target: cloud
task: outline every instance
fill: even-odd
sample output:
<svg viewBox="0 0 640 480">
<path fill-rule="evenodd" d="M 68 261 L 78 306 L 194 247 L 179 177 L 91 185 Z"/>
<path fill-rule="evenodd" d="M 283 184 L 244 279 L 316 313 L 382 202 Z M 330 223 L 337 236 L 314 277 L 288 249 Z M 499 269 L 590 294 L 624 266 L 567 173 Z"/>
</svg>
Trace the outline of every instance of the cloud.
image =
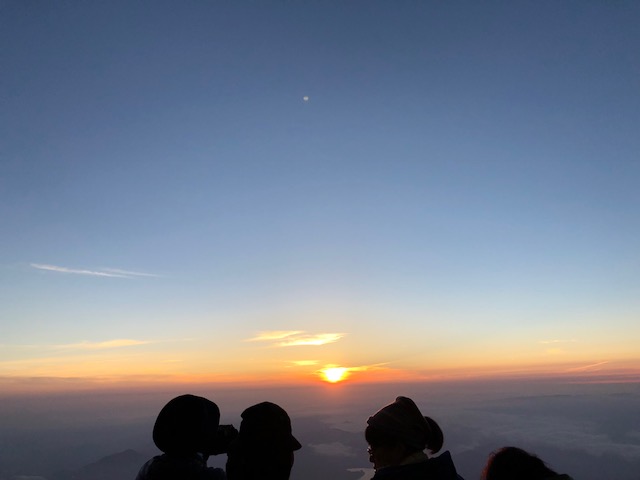
<svg viewBox="0 0 640 480">
<path fill-rule="evenodd" d="M 384 362 L 384 363 L 373 364 L 369 365 L 365 365 L 353 367 L 348 367 L 349 371 L 357 371 L 359 372 L 364 371 L 368 371 L 377 370 L 389 364 L 388 362 Z"/>
<path fill-rule="evenodd" d="M 616 416 L 609 411 L 612 405 L 604 402 L 590 403 L 588 396 L 573 397 L 558 396 L 556 397 L 524 397 L 502 404 L 500 408 L 510 413 L 482 410 L 478 416 L 464 416 L 464 425 L 460 425 L 467 433 L 467 442 L 473 441 L 474 433 L 479 431 L 482 439 L 491 438 L 494 444 L 543 445 L 559 451 L 577 450 L 600 457 L 604 454 L 612 454 L 634 461 L 640 460 L 640 446 L 636 442 L 612 437 L 607 433 L 610 429 L 610 425 L 627 417 L 627 423 L 633 421 L 630 409 L 635 407 L 623 407 Z M 593 415 L 593 409 L 597 409 L 600 415 Z M 541 402 L 546 402 L 540 407 Z"/>
<path fill-rule="evenodd" d="M 126 278 L 126 275 L 116 273 L 112 273 L 101 271 L 82 270 L 78 269 L 72 269 L 65 267 L 43 264 L 38 264 L 32 263 L 31 266 L 37 269 L 62 273 L 67 273 L 85 275 L 93 276 L 110 277 Z"/>
<path fill-rule="evenodd" d="M 355 456 L 352 447 L 339 442 L 333 442 L 331 443 L 313 444 L 309 444 L 309 446 L 316 454 L 328 456 L 332 456 L 351 457 Z"/>
<path fill-rule="evenodd" d="M 573 339 L 566 340 L 558 339 L 555 339 L 551 340 L 543 340 L 538 343 L 546 345 L 552 344 L 569 343 L 577 343 L 577 340 Z"/>
<path fill-rule="evenodd" d="M 148 273 L 132 271 L 119 269 L 107 268 L 103 268 L 102 271 L 114 274 L 117 274 L 127 276 L 131 276 L 152 277 L 160 277 L 160 275 Z"/>
<path fill-rule="evenodd" d="M 120 278 L 131 278 L 143 276 L 146 277 L 158 277 L 158 275 L 147 273 L 116 269 L 106 268 L 98 270 L 75 269 L 66 267 L 46 264 L 31 263 L 30 266 L 36 269 L 61 273 L 103 277 Z"/>
<path fill-rule="evenodd" d="M 600 370 L 597 367 L 610 363 L 609 361 L 603 361 L 596 363 L 587 365 L 568 369 L 566 372 L 577 372 L 596 369 L 596 370 Z"/>
<path fill-rule="evenodd" d="M 640 431 L 631 431 L 627 432 L 626 436 L 632 439 L 640 441 Z"/>
<path fill-rule="evenodd" d="M 150 341 L 145 341 L 129 339 L 116 339 L 100 342 L 88 342 L 88 341 L 72 344 L 55 345 L 54 348 L 70 350 L 98 350 L 118 348 L 145 345 L 151 343 Z"/>
<path fill-rule="evenodd" d="M 292 363 L 297 366 L 310 366 L 317 365 L 319 362 L 316 360 L 300 360 L 296 361 L 293 361 Z"/>
<path fill-rule="evenodd" d="M 279 343 L 278 345 L 283 347 L 294 346 L 301 346 L 305 345 L 318 346 L 336 342 L 342 338 L 345 335 L 341 333 L 322 333 L 324 334 L 306 335 L 301 335 L 293 337 L 288 337 L 284 341 Z"/>
<path fill-rule="evenodd" d="M 303 333 L 302 331 L 268 331 L 264 332 L 261 332 L 256 336 L 252 338 L 246 341 L 265 341 L 280 340 L 288 337 L 297 335 Z"/>
<path fill-rule="evenodd" d="M 564 350 L 560 348 L 550 348 L 546 350 L 546 353 L 550 355 L 562 355 L 566 353 L 566 350 Z"/>
<path fill-rule="evenodd" d="M 319 346 L 336 342 L 346 335 L 343 333 L 330 333 L 308 334 L 303 331 L 268 331 L 261 332 L 256 336 L 246 341 L 258 341 L 275 342 L 275 346 L 283 347 L 300 346 Z"/>
<path fill-rule="evenodd" d="M 137 346 L 155 343 L 151 341 L 128 339 L 115 339 L 98 342 L 82 341 L 82 342 L 66 344 L 30 344 L 16 345 L 0 344 L 3 349 L 32 350 L 71 350 L 82 351 L 101 350 Z"/>
<path fill-rule="evenodd" d="M 329 364 L 325 365 L 323 369 L 319 370 L 320 373 L 328 369 L 343 369 L 345 373 L 359 372 L 363 372 L 376 371 L 389 364 L 387 363 L 380 363 L 378 364 L 364 365 L 358 366 L 354 366 L 346 367 L 334 364 Z"/>
<path fill-rule="evenodd" d="M 328 364 L 321 368 L 316 370 L 315 374 L 324 380 L 333 383 L 345 380 L 350 377 L 354 373 L 380 372 L 382 366 L 387 365 L 383 363 L 381 364 L 354 366 L 347 367 L 335 364 Z"/>
</svg>

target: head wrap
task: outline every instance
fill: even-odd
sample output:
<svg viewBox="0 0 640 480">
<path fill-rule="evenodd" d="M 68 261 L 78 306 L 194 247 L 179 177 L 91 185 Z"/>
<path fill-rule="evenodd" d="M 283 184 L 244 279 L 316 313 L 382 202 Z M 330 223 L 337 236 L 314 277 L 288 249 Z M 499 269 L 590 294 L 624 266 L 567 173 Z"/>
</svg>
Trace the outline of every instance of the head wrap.
<svg viewBox="0 0 640 480">
<path fill-rule="evenodd" d="M 153 431 L 153 441 L 160 450 L 166 453 L 179 454 L 194 453 L 198 452 L 207 453 L 215 436 L 219 424 L 220 412 L 217 405 L 204 397 L 187 394 L 173 398 L 162 408 L 156 420 Z"/>
<path fill-rule="evenodd" d="M 415 448 L 419 450 L 426 448 L 428 439 L 431 434 L 431 428 L 414 402 L 408 397 L 398 396 L 394 402 L 382 408 L 367 420 L 367 424 L 372 427 L 380 430 L 396 438 L 407 445 Z"/>
<path fill-rule="evenodd" d="M 301 445 L 297 439 L 292 435 L 292 430 L 290 418 L 286 411 L 277 404 L 269 402 L 262 402 L 248 408 L 241 414 L 242 420 L 239 430 L 239 434 L 237 438 L 237 442 L 248 448 L 269 446 L 275 448 L 281 448 L 286 450 L 293 451 L 300 449 Z"/>
</svg>

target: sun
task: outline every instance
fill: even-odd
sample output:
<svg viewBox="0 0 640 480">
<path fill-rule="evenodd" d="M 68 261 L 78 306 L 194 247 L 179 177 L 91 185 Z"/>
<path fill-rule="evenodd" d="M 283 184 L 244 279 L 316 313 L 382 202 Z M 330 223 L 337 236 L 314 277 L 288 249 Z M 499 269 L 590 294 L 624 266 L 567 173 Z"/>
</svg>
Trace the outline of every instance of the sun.
<svg viewBox="0 0 640 480">
<path fill-rule="evenodd" d="M 330 383 L 336 383 L 342 381 L 346 378 L 349 369 L 342 367 L 332 367 L 326 368 L 321 370 L 321 373 L 326 381 Z"/>
</svg>

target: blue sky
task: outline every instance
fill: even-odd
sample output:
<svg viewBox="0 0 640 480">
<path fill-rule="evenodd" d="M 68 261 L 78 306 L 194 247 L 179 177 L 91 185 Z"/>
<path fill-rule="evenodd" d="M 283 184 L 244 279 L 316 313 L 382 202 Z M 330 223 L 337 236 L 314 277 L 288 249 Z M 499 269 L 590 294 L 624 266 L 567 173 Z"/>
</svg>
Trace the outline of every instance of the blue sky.
<svg viewBox="0 0 640 480">
<path fill-rule="evenodd" d="M 127 365 L 180 364 L 175 373 L 252 373 L 258 364 L 271 373 L 301 361 L 366 369 L 375 364 L 412 372 L 489 363 L 510 367 L 552 362 L 590 365 L 624 359 L 638 369 L 640 261 L 640 171 L 639 6 L 632 2 L 166 2 L 52 3 L 5 1 L 0 4 L 0 53 L 2 94 L 0 113 L 0 319 L 3 333 L 0 376 L 117 374 Z M 280 349 L 246 341 L 273 331 L 310 335 L 335 334 L 327 344 Z"/>
</svg>

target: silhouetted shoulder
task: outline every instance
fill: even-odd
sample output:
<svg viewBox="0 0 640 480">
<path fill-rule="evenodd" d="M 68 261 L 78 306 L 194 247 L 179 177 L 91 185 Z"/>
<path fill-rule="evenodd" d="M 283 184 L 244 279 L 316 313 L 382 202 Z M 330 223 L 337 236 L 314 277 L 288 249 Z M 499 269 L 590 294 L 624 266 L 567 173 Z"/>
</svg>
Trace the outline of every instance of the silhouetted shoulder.
<svg viewBox="0 0 640 480">
<path fill-rule="evenodd" d="M 449 452 L 445 451 L 440 456 L 429 458 L 428 460 L 411 464 L 392 466 L 378 469 L 372 479 L 373 480 L 465 480 L 458 475 Z"/>
<path fill-rule="evenodd" d="M 510 480 L 514 478 L 521 480 L 571 480 L 571 477 L 565 474 L 559 474 L 545 464 L 545 462 L 535 455 L 517 447 L 512 446 L 508 446 L 491 453 L 488 459 L 482 474 L 482 480 Z"/>
<path fill-rule="evenodd" d="M 181 457 L 177 457 L 164 454 L 155 457 L 145 463 L 140 470 L 135 480 L 226 480 L 226 475 L 223 469 L 207 467 L 203 458 L 198 455 L 193 455 Z"/>
</svg>

